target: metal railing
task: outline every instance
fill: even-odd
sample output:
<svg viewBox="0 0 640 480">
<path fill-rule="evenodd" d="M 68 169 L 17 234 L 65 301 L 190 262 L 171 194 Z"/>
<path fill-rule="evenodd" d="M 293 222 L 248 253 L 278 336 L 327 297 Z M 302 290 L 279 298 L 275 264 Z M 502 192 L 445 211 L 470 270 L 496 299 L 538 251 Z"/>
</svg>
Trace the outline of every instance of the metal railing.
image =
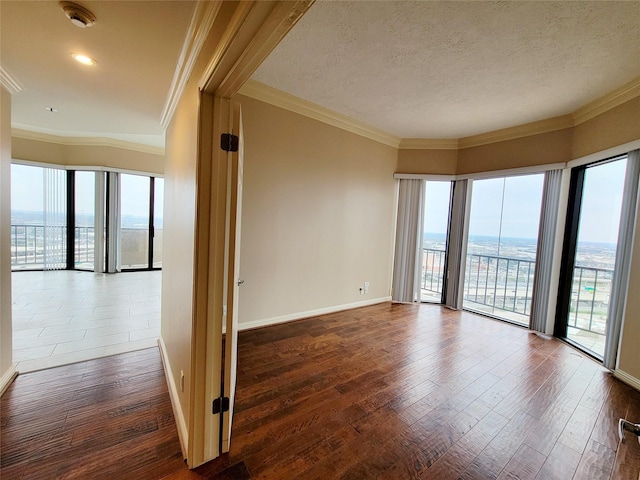
<svg viewBox="0 0 640 480">
<path fill-rule="evenodd" d="M 605 331 L 608 312 L 613 270 L 608 269 L 574 266 L 568 321 L 568 326 L 581 330 L 603 335 Z"/>
<path fill-rule="evenodd" d="M 44 262 L 44 225 L 11 225 L 11 262 L 12 268 L 15 266 L 41 266 Z"/>
<path fill-rule="evenodd" d="M 422 270 L 421 279 L 421 289 L 427 293 L 427 294 L 438 295 L 442 294 L 444 276 L 445 260 L 445 251 L 443 250 L 427 248 L 423 248 Z"/>
<path fill-rule="evenodd" d="M 93 268 L 95 248 L 95 228 L 88 226 L 75 226 L 75 256 L 74 260 L 76 266 L 81 265 L 89 266 Z"/>
<path fill-rule="evenodd" d="M 13 269 L 39 269 L 44 268 L 46 242 L 44 225 L 12 224 L 11 229 L 11 264 Z M 75 264 L 93 264 L 94 254 L 94 227 L 75 227 Z M 53 226 L 57 233 L 53 237 L 56 241 L 56 245 L 48 245 L 55 250 L 64 252 L 66 248 L 66 226 Z"/>
<path fill-rule="evenodd" d="M 490 255 L 468 254 L 466 267 L 464 289 L 464 301 L 521 316 L 528 317 L 530 313 L 535 267 L 535 261 Z M 509 319 L 515 319 L 511 315 Z"/>
<path fill-rule="evenodd" d="M 13 270 L 44 269 L 45 248 L 50 252 L 53 248 L 62 255 L 66 254 L 66 226 L 48 227 L 56 229 L 55 244 L 52 245 L 50 235 L 48 247 L 45 247 L 45 226 L 37 225 L 13 224 L 11 228 L 11 264 Z M 121 246 L 122 264 L 125 268 L 130 267 L 146 267 L 148 263 L 148 229 L 126 228 L 121 228 Z M 75 248 L 74 263 L 77 268 L 93 268 L 95 249 L 95 228 L 91 226 L 75 226 Z M 160 267 L 162 262 L 162 248 L 163 230 L 160 228 L 155 230 L 154 243 L 154 267 Z"/>
</svg>

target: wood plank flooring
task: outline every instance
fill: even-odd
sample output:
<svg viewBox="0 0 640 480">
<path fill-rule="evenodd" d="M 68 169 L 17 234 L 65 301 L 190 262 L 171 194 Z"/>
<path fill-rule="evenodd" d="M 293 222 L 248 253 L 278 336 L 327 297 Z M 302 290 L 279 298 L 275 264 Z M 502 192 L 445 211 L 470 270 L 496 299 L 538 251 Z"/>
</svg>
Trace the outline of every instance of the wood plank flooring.
<svg viewBox="0 0 640 480">
<path fill-rule="evenodd" d="M 157 479 L 185 468 L 159 353 L 158 347 L 20 375 L 2 397 L 0 419 L 0 476 L 1 480 L 37 479 Z"/>
<path fill-rule="evenodd" d="M 212 478 L 291 479 L 550 479 L 565 480 L 618 479 L 638 480 L 640 445 L 629 435 L 620 449 L 617 437 L 617 418 L 640 422 L 640 393 L 613 378 L 603 367 L 560 341 L 539 336 L 524 329 L 475 315 L 430 305 L 421 306 L 384 304 L 241 333 L 239 339 L 238 381 L 231 452 L 191 472 L 178 472 L 171 480 Z"/>
<path fill-rule="evenodd" d="M 614 379 L 605 369 L 567 345 L 494 320 L 437 306 L 383 304 L 241 333 L 239 337 L 238 381 L 231 452 L 191 472 L 184 467 L 157 349 L 152 349 L 20 376 L 2 398 L 1 479 L 61 478 L 214 479 L 493 479 L 637 479 L 640 468 L 640 445 L 629 433 L 621 446 L 617 439 L 617 418 L 640 422 L 640 393 Z"/>
</svg>

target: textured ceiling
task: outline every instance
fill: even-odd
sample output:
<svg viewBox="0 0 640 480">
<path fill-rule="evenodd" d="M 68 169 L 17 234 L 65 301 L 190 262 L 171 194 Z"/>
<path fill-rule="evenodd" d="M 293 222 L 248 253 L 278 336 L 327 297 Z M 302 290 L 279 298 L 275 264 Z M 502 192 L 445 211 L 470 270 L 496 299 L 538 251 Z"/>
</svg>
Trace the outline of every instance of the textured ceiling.
<svg viewBox="0 0 640 480">
<path fill-rule="evenodd" d="M 317 1 L 255 73 L 253 79 L 363 122 L 402 138 L 459 138 L 567 114 L 640 76 L 640 2 L 514 2 L 361 1 L 353 2 Z"/>
<path fill-rule="evenodd" d="M 1 40 L 0 59 L 3 67 L 24 89 L 12 96 L 12 125 L 18 128 L 66 136 L 100 136 L 155 145 L 164 146 L 164 132 L 160 119 L 194 7 L 195 1 L 78 1 L 81 5 L 91 10 L 98 19 L 93 27 L 83 29 L 73 26 L 63 12 L 57 1 L 16 1 L 0 0 Z M 97 66 L 89 68 L 76 63 L 69 55 L 73 52 L 86 53 L 97 60 Z M 48 105 L 59 111 L 53 114 L 45 110 Z"/>
</svg>

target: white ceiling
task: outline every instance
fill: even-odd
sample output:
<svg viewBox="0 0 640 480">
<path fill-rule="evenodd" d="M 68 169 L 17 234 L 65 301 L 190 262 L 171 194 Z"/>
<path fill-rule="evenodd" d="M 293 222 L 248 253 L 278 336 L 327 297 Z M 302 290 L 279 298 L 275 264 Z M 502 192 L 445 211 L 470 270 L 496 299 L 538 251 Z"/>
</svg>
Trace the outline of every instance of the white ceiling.
<svg viewBox="0 0 640 480">
<path fill-rule="evenodd" d="M 515 2 L 366 1 L 338 2 L 318 0 L 252 77 L 256 80 L 403 138 L 459 138 L 569 113 L 640 76 L 640 1 L 614 2 Z M 0 0 L 1 67 L 24 88 L 12 97 L 12 127 L 64 136 L 106 137 L 150 145 L 164 146 L 164 132 L 160 119 L 196 1 L 188 0 L 144 1 L 78 0 L 98 17 L 94 26 L 83 30 L 69 23 L 57 1 Z M 71 52 L 85 52 L 99 61 L 97 66 L 90 69 L 72 61 Z M 57 114 L 45 111 L 48 106 L 58 108 Z"/>
<path fill-rule="evenodd" d="M 253 79 L 403 138 L 460 138 L 566 114 L 616 89 L 640 76 L 640 1 L 585 2 L 581 1 L 548 2 L 484 1 L 459 2 L 445 1 L 357 1 L 347 2 L 317 1 L 255 73 Z"/>
<path fill-rule="evenodd" d="M 164 132 L 160 119 L 196 1 L 77 1 L 97 16 L 96 24 L 83 30 L 71 24 L 57 1 L 16 1 L 0 0 L 1 47 L 0 54 L 2 69 L 21 85 L 22 90 L 12 96 L 12 127 L 65 136 L 105 137 L 164 147 Z M 74 52 L 85 53 L 98 61 L 96 67 L 86 67 L 74 61 L 70 55 Z M 47 112 L 44 107 L 55 107 L 58 113 Z"/>
</svg>

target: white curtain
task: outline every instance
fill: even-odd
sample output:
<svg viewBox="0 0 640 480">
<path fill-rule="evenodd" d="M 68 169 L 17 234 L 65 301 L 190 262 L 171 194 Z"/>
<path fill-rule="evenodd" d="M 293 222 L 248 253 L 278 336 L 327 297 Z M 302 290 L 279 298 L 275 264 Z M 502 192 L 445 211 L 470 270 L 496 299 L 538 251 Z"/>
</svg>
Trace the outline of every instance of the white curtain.
<svg viewBox="0 0 640 480">
<path fill-rule="evenodd" d="M 106 176 L 105 172 L 95 172 L 94 225 L 94 273 L 105 273 L 105 251 L 104 247 L 105 241 L 105 206 Z"/>
<path fill-rule="evenodd" d="M 44 193 L 43 206 L 44 218 L 43 251 L 43 270 L 56 270 L 65 269 L 67 265 L 66 254 L 67 254 L 66 209 L 66 171 L 57 169 L 47 168 L 43 168 L 43 179 Z"/>
<path fill-rule="evenodd" d="M 107 223 L 108 227 L 107 244 L 107 273 L 113 273 L 121 271 L 120 245 L 121 233 L 121 224 L 120 220 L 121 216 L 120 187 L 120 174 L 115 172 L 108 172 L 108 197 L 107 201 L 108 217 Z"/>
<path fill-rule="evenodd" d="M 562 178 L 562 170 L 550 170 L 545 173 L 538 237 L 534 284 L 532 292 L 532 301 L 530 321 L 530 329 L 545 333 L 547 321 L 549 315 L 550 285 L 551 285 L 557 220 L 559 212 L 559 206 Z"/>
<path fill-rule="evenodd" d="M 397 302 L 411 302 L 420 301 L 420 277 L 421 273 L 425 190 L 425 181 L 416 179 L 400 179 L 399 193 L 393 280 L 392 299 Z"/>
<path fill-rule="evenodd" d="M 624 315 L 630 271 L 630 261 L 633 250 L 633 239 L 638 207 L 638 186 L 640 179 L 640 150 L 635 150 L 628 154 L 624 186 L 616 256 L 610 296 L 603 363 L 605 367 L 612 370 L 616 368 L 619 341 Z"/>
<path fill-rule="evenodd" d="M 445 305 L 455 309 L 462 309 L 462 284 L 465 274 L 466 247 L 467 237 L 466 231 L 467 219 L 467 207 L 470 196 L 471 181 L 465 180 L 456 180 L 454 184 L 453 197 L 451 211 L 451 217 L 448 249 L 447 256 L 447 269 L 445 283 Z"/>
</svg>

